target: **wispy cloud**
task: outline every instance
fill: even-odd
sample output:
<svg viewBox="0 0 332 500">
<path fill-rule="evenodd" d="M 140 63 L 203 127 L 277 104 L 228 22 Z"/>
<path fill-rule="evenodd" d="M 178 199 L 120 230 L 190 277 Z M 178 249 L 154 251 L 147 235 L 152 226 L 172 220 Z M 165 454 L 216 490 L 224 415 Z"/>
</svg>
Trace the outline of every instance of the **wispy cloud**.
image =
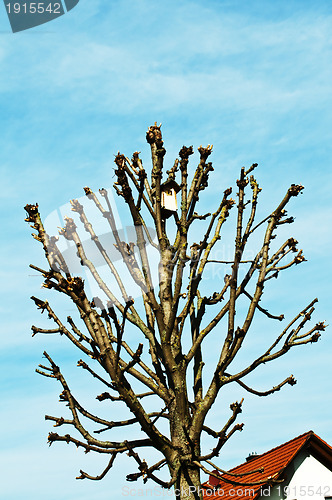
<svg viewBox="0 0 332 500">
<path fill-rule="evenodd" d="M 59 40 L 56 33 L 49 36 L 46 44 L 37 47 L 37 60 L 35 40 L 23 38 L 15 40 L 12 45 L 6 44 L 1 63 L 7 77 L 0 88 L 6 92 L 22 91 L 22 79 L 29 88 L 42 89 L 45 96 L 60 99 L 63 93 L 71 98 L 74 106 L 83 103 L 85 107 L 107 110 L 111 112 L 129 112 L 138 110 L 157 101 L 160 111 L 174 110 L 179 106 L 194 102 L 206 106 L 236 110 L 243 109 L 286 112 L 295 109 L 304 109 L 330 101 L 329 85 L 331 73 L 331 34 L 332 16 L 315 16 L 298 14 L 283 20 L 269 21 L 247 17 L 236 12 L 227 14 L 207 8 L 204 17 L 201 5 L 184 5 L 163 10 L 173 22 L 168 26 L 163 22 L 159 31 L 153 29 L 154 11 L 149 10 L 143 24 L 138 20 L 143 7 L 134 3 L 125 26 L 113 24 L 112 35 L 105 42 L 105 34 L 67 33 L 63 40 Z M 26 65 L 17 55 L 23 51 L 26 55 Z M 184 21 L 184 15 L 191 7 L 193 11 Z M 112 23 L 112 19 L 107 17 L 107 27 Z M 19 79 L 15 66 L 20 69 Z"/>
</svg>

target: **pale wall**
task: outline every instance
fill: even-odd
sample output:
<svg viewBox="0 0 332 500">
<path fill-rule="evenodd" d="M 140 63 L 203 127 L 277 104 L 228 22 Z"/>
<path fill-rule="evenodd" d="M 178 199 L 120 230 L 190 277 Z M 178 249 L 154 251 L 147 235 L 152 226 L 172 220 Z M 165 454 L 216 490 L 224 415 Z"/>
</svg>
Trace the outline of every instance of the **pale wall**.
<svg viewBox="0 0 332 500">
<path fill-rule="evenodd" d="M 323 500 L 327 497 L 332 497 L 332 472 L 313 457 L 308 455 L 303 451 L 296 458 L 290 467 L 285 471 L 289 479 L 278 486 L 274 486 L 269 494 L 268 490 L 263 491 L 260 499 L 268 498 L 271 500 L 281 500 L 287 498 L 287 500 Z M 286 497 L 285 493 L 288 493 Z"/>
</svg>

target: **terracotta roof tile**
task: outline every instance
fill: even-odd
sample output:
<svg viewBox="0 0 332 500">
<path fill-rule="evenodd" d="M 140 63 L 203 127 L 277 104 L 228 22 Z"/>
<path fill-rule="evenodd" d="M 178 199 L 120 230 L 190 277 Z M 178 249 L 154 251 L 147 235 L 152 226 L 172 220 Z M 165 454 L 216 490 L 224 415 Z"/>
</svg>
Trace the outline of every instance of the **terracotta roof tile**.
<svg viewBox="0 0 332 500">
<path fill-rule="evenodd" d="M 272 477 L 278 478 L 285 468 L 313 435 L 321 441 L 312 431 L 310 431 L 291 440 L 286 443 L 276 447 L 261 455 L 230 470 L 231 473 L 236 474 L 250 473 L 247 475 L 238 477 L 225 474 L 221 475 L 221 481 L 219 485 L 216 489 L 219 488 L 220 494 L 210 495 L 206 492 L 203 498 L 208 498 L 212 500 L 232 500 L 241 498 L 241 500 L 251 500 L 258 497 L 261 486 L 268 486 L 268 479 Z M 241 485 L 228 484 L 224 479 L 228 479 L 243 484 Z M 244 483 L 254 483 L 261 482 L 257 485 L 249 485 L 245 486 Z M 259 468 L 264 468 L 264 472 L 257 472 Z M 208 483 L 204 484 L 208 487 Z"/>
</svg>

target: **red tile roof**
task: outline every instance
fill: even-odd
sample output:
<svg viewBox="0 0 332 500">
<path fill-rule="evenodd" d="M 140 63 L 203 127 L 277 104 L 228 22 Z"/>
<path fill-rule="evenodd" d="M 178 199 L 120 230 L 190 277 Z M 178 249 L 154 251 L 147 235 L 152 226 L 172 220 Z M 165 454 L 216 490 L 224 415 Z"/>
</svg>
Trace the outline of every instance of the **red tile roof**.
<svg viewBox="0 0 332 500">
<path fill-rule="evenodd" d="M 314 453 L 321 455 L 325 462 L 332 469 L 332 447 L 319 438 L 312 430 L 285 443 L 230 470 L 229 472 L 233 474 L 248 474 L 243 476 L 237 476 L 225 474 L 221 476 L 219 485 L 214 487 L 216 494 L 212 495 L 207 491 L 204 494 L 204 498 L 208 498 L 212 500 L 232 500 L 241 498 L 241 500 L 252 500 L 258 497 L 260 492 L 261 487 L 268 486 L 270 478 L 278 479 L 286 467 L 304 446 L 312 443 L 312 448 Z M 239 485 L 227 483 L 226 479 L 239 483 Z M 248 485 L 248 483 L 259 483 L 255 485 Z M 209 484 L 205 483 L 205 487 L 209 488 Z M 264 472 L 257 471 L 263 468 Z M 217 492 L 219 488 L 219 495 Z"/>
</svg>

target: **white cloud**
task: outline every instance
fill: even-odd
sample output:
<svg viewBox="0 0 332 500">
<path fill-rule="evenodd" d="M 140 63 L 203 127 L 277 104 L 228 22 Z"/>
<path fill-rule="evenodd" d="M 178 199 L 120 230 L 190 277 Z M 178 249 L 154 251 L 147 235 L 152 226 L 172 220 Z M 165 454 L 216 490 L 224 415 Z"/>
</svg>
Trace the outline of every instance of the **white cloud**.
<svg viewBox="0 0 332 500">
<path fill-rule="evenodd" d="M 37 53 L 33 39 L 16 40 L 13 48 L 7 46 L 7 59 L 0 64 L 7 75 L 6 83 L 2 83 L 3 92 L 13 91 L 21 83 L 13 66 L 18 65 L 26 87 L 39 88 L 46 94 L 60 99 L 63 92 L 70 95 L 74 105 L 81 103 L 91 108 L 119 112 L 130 112 L 155 103 L 160 110 L 174 110 L 180 105 L 217 106 L 221 109 L 263 110 L 271 112 L 283 112 L 304 109 L 330 100 L 329 85 L 332 70 L 328 62 L 331 58 L 331 33 L 332 16 L 322 18 L 299 15 L 277 22 L 249 19 L 237 13 L 224 16 L 218 13 L 204 17 L 201 12 L 202 6 L 196 7 L 181 30 L 185 7 L 174 7 L 178 14 L 174 24 L 166 31 L 164 23 L 159 33 L 152 33 L 153 38 L 149 39 L 149 31 L 143 37 L 142 27 L 136 23 L 135 4 L 124 31 L 128 36 L 122 36 L 115 44 L 113 37 L 106 43 L 104 37 L 85 34 L 68 34 L 61 40 L 53 33 L 44 37 L 45 44 L 38 46 Z M 17 57 L 17 50 L 26 54 L 25 62 Z M 113 30 L 120 35 L 124 27 L 113 26 Z M 171 11 L 166 10 L 166 15 L 172 16 Z M 146 23 L 150 25 L 152 20 L 148 17 Z M 107 21 L 111 25 L 111 14 Z"/>
</svg>

